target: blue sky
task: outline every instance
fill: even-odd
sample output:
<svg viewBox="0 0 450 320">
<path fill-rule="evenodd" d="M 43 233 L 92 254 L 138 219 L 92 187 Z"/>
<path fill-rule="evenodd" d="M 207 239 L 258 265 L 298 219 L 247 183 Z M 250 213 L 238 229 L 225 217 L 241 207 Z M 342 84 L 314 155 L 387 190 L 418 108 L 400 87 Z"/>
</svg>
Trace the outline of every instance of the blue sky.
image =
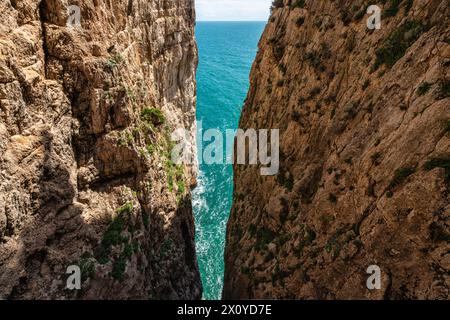
<svg viewBox="0 0 450 320">
<path fill-rule="evenodd" d="M 272 0 L 195 0 L 196 4 L 197 18 L 198 21 L 267 21 L 269 14 Z"/>
</svg>

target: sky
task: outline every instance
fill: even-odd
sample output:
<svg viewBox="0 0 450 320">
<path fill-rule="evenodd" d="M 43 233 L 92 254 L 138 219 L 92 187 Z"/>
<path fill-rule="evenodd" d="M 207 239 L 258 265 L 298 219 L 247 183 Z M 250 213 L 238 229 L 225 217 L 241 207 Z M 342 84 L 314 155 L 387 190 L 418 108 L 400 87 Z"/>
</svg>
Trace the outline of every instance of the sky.
<svg viewBox="0 0 450 320">
<path fill-rule="evenodd" d="M 195 0 L 196 4 L 197 18 L 198 21 L 267 21 L 270 12 L 270 8 L 272 0 Z"/>
</svg>

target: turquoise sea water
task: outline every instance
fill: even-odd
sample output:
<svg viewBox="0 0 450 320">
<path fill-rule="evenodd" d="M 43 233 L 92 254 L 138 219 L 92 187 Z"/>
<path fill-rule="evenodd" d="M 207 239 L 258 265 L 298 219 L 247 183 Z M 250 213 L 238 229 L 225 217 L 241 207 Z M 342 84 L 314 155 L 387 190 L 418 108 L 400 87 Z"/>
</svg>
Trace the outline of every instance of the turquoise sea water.
<svg viewBox="0 0 450 320">
<path fill-rule="evenodd" d="M 199 64 L 197 76 L 198 97 L 197 112 L 197 121 L 202 123 L 202 132 L 212 128 L 216 128 L 222 131 L 225 137 L 225 129 L 236 129 L 238 125 L 241 109 L 249 87 L 249 73 L 257 51 L 257 44 L 264 28 L 265 22 L 197 22 L 196 34 L 199 50 Z M 226 225 L 231 207 L 233 187 L 233 174 L 231 165 L 210 165 L 200 164 L 199 186 L 193 191 L 193 202 L 196 225 L 196 242 L 197 252 L 204 290 L 204 299 L 220 299 L 223 283 L 224 262 L 223 255 L 225 241 Z M 209 144 L 204 142 L 203 146 Z"/>
</svg>

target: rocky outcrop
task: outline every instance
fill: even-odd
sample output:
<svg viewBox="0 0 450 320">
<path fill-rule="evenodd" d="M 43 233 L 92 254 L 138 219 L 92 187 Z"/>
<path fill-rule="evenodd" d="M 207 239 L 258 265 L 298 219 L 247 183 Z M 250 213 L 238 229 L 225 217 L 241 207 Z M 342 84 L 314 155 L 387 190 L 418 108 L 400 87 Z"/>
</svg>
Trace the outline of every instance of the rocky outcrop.
<svg viewBox="0 0 450 320">
<path fill-rule="evenodd" d="M 240 122 L 240 128 L 280 129 L 280 171 L 276 177 L 263 177 L 256 166 L 235 166 L 235 182 L 234 201 L 227 234 L 224 298 L 371 299 L 449 299 L 450 277 L 450 205 L 449 198 L 450 176 L 450 37 L 448 1 L 438 0 L 416 1 L 380 1 L 379 6 L 383 9 L 381 30 L 369 30 L 366 25 L 368 1 L 274 1 L 273 12 L 259 45 L 259 51 L 251 73 L 251 86 Z M 366 285 L 367 267 L 377 265 L 381 270 L 381 290 L 369 290 Z"/>
<path fill-rule="evenodd" d="M 180 127 L 195 133 L 195 78 L 197 51 L 194 36 L 195 13 L 192 0 L 163 1 L 155 0 L 74 0 L 2 0 L 0 4 L 0 299 L 200 299 L 202 291 L 194 246 L 194 231 L 189 186 L 195 176 L 194 169 L 180 167 L 170 161 L 170 132 Z M 82 290 L 66 289 L 67 266 L 79 266 L 82 274 Z M 76 10 L 68 9 L 70 4 L 80 7 L 81 26 L 75 25 Z"/>
</svg>

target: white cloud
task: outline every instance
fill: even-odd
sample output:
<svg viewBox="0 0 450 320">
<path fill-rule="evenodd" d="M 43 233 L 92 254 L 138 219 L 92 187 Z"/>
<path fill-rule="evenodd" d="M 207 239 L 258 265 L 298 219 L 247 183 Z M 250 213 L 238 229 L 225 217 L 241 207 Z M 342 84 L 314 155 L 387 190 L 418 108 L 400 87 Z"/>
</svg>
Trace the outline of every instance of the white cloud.
<svg viewBox="0 0 450 320">
<path fill-rule="evenodd" d="M 267 20 L 270 12 L 270 8 L 272 0 L 196 0 L 197 20 L 202 21 L 263 21 Z"/>
</svg>

